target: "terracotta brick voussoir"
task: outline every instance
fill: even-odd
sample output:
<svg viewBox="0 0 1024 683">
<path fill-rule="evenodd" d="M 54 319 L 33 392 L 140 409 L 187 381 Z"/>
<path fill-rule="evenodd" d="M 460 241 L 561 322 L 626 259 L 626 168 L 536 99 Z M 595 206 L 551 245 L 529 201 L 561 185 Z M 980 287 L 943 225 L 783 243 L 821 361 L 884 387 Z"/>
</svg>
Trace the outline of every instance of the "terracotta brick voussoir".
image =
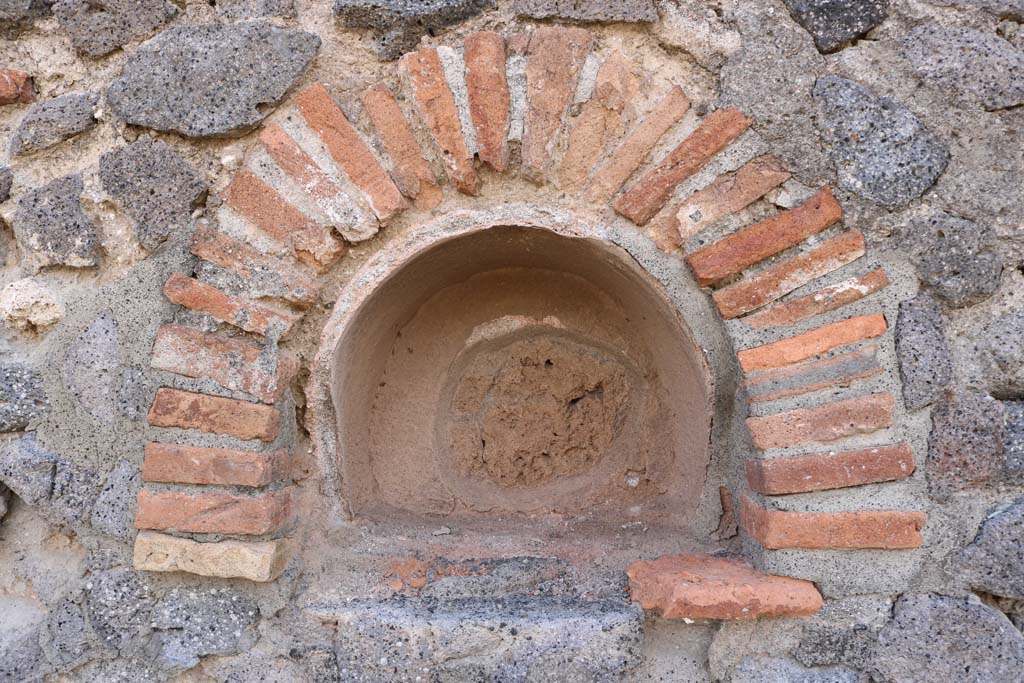
<svg viewBox="0 0 1024 683">
<path fill-rule="evenodd" d="M 615 211 L 639 225 L 644 225 L 664 206 L 677 186 L 702 168 L 717 154 L 740 136 L 753 121 L 737 109 L 721 109 L 713 112 L 704 119 L 699 127 L 684 140 L 659 164 L 644 175 L 612 205 Z"/>
<path fill-rule="evenodd" d="M 466 68 L 466 85 L 471 118 L 475 129 L 479 158 L 497 171 L 503 173 L 508 167 L 509 155 L 507 141 L 510 122 L 510 92 L 507 80 L 506 67 L 507 57 L 505 40 L 497 33 L 490 31 L 482 31 L 468 35 L 464 41 L 464 56 Z"/>
<path fill-rule="evenodd" d="M 204 576 L 222 578 L 240 578 L 258 582 L 274 581 L 283 571 L 289 562 L 293 546 L 285 539 L 255 542 L 229 539 L 216 542 L 201 542 L 152 531 L 141 531 L 136 537 L 133 555 L 133 567 L 139 571 L 173 572 L 181 571 Z"/>
<path fill-rule="evenodd" d="M 828 513 L 810 513 L 766 510 L 745 496 L 741 505 L 741 526 L 750 536 L 767 549 L 910 549 L 920 547 L 922 543 L 921 533 L 926 521 L 926 514 L 922 512 L 889 510 Z"/>
<path fill-rule="evenodd" d="M 762 328 L 794 324 L 811 317 L 835 310 L 872 294 L 887 286 L 890 281 L 884 270 L 879 268 L 864 275 L 838 284 L 823 288 L 815 292 L 771 307 L 767 309 L 743 318 L 743 322 L 757 328 Z"/>
<path fill-rule="evenodd" d="M 737 356 L 743 371 L 748 372 L 777 368 L 804 360 L 842 346 L 881 336 L 887 329 L 887 323 L 882 312 L 854 317 L 819 327 L 801 334 L 771 343 L 738 352 Z"/>
<path fill-rule="evenodd" d="M 747 418 L 746 423 L 756 449 L 763 450 L 818 443 L 825 443 L 860 434 L 870 433 L 889 427 L 892 423 L 894 399 L 890 393 L 876 393 L 827 403 L 809 408 L 802 408 L 766 416 Z"/>
<path fill-rule="evenodd" d="M 748 460 L 745 465 L 746 478 L 752 490 L 765 495 L 779 495 L 835 489 L 896 480 L 906 478 L 913 474 L 915 465 L 912 451 L 908 443 L 835 453 L 836 452 L 760 460 Z"/>
<path fill-rule="evenodd" d="M 246 535 L 263 535 L 277 533 L 288 523 L 291 515 L 291 492 L 288 488 L 270 493 L 252 496 L 237 495 L 218 491 L 208 491 L 194 494 L 176 491 L 155 492 L 144 488 L 139 493 L 135 527 L 139 529 L 193 533 L 216 533 Z"/>
<path fill-rule="evenodd" d="M 147 418 L 149 424 L 158 427 L 193 429 L 215 434 L 232 436 L 245 440 L 273 441 L 278 435 L 280 427 L 280 413 L 272 407 L 240 400 L 185 391 L 167 387 L 158 388 Z"/>
<path fill-rule="evenodd" d="M 246 331 L 264 335 L 272 331 L 282 334 L 286 333 L 302 317 L 298 313 L 275 310 L 261 304 L 239 297 L 229 295 L 214 287 L 179 273 L 173 273 L 164 285 L 163 292 L 170 301 L 187 308 L 205 313 L 219 321 L 228 323 Z"/>
<path fill-rule="evenodd" d="M 842 216 L 841 208 L 829 188 L 825 187 L 801 205 L 754 224 L 690 254 L 687 260 L 700 285 L 707 286 L 739 273 L 748 267 L 795 245 L 840 220 Z"/>
<path fill-rule="evenodd" d="M 627 570 L 631 598 L 645 609 L 658 611 L 666 619 L 701 619 L 748 620 L 763 617 L 814 615 L 823 605 L 822 597 L 810 581 L 760 573 L 742 561 L 698 555 L 662 556 L 656 560 L 634 562 Z"/>
<path fill-rule="evenodd" d="M 760 373 L 749 377 L 744 383 L 749 400 L 754 403 L 769 401 L 837 386 L 847 386 L 858 380 L 873 376 L 882 372 L 882 368 L 877 359 L 878 345 L 871 345 L 823 359 L 807 361 Z"/>
<path fill-rule="evenodd" d="M 35 94 L 32 77 L 29 73 L 14 69 L 0 69 L 0 105 L 5 105 L 18 103 L 27 104 L 35 101 Z"/>
<path fill-rule="evenodd" d="M 269 123 L 264 126 L 259 137 L 266 150 L 282 170 L 298 182 L 304 190 L 317 199 L 332 199 L 343 194 L 343 190 L 298 144 L 294 139 L 277 124 Z"/>
<path fill-rule="evenodd" d="M 150 443 L 145 445 L 145 454 L 142 470 L 142 477 L 144 482 L 234 486 L 263 487 L 287 477 L 290 455 L 286 448 L 268 452 L 255 452 L 162 443 Z"/>
</svg>

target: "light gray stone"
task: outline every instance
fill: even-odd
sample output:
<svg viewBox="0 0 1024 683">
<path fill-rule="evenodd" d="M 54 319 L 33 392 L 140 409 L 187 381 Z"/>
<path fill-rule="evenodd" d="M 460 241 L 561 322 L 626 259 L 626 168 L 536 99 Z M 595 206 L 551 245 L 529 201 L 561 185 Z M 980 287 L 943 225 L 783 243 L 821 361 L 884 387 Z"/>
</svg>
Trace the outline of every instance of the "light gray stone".
<svg viewBox="0 0 1024 683">
<path fill-rule="evenodd" d="M 978 345 L 978 356 L 991 392 L 1000 398 L 1013 399 L 1024 398 L 1024 308 L 1019 308 L 992 320 L 980 330 Z"/>
<path fill-rule="evenodd" d="M 65 386 L 83 410 L 96 419 L 106 424 L 112 424 L 118 412 L 118 392 L 120 381 L 120 351 L 117 326 L 112 314 L 108 310 L 96 318 L 77 338 L 69 347 L 64 358 L 62 375 Z"/>
<path fill-rule="evenodd" d="M 493 7 L 496 0 L 334 0 L 334 12 L 341 24 L 347 28 L 373 29 L 378 54 L 382 59 L 393 60 L 414 49 L 422 37 L 463 21 Z"/>
<path fill-rule="evenodd" d="M 69 675 L 68 680 L 74 683 L 165 683 L 168 679 L 167 673 L 160 670 L 149 662 L 138 658 L 119 658 L 114 660 L 97 660 L 89 663 L 77 669 Z"/>
<path fill-rule="evenodd" d="M 784 0 L 795 20 L 811 34 L 819 51 L 823 53 L 832 52 L 863 36 L 886 19 L 888 14 L 889 0 Z"/>
<path fill-rule="evenodd" d="M 63 30 L 69 34 L 73 45 L 77 51 L 86 56 L 94 58 L 101 57 L 132 41 L 146 37 L 157 28 L 175 17 L 178 12 L 177 6 L 167 0 L 103 0 L 102 4 L 91 0 L 56 0 L 52 9 Z"/>
<path fill-rule="evenodd" d="M 91 524 L 94 529 L 125 541 L 131 541 L 136 533 L 134 522 L 137 496 L 142 484 L 140 468 L 131 462 L 122 461 L 109 473 L 97 497 L 91 516 Z"/>
<path fill-rule="evenodd" d="M 938 303 L 929 295 L 921 293 L 916 298 L 900 303 L 895 335 L 896 347 L 904 400 L 908 409 L 912 411 L 919 410 L 939 399 L 952 378 L 953 366 L 951 353 L 946 340 L 942 310 Z"/>
<path fill-rule="evenodd" d="M 13 221 L 13 229 L 20 247 L 31 254 L 39 266 L 62 265 L 74 267 L 95 266 L 98 262 L 98 240 L 96 227 L 81 207 L 80 199 L 84 186 L 81 175 L 70 175 L 54 180 L 38 189 L 28 192 L 19 198 Z"/>
<path fill-rule="evenodd" d="M 95 635 L 90 628 L 78 600 L 78 595 L 69 595 L 62 598 L 49 610 L 41 636 L 41 643 L 47 658 L 58 669 L 67 669 L 78 665 L 95 655 L 99 647 Z"/>
<path fill-rule="evenodd" d="M 1004 464 L 1005 409 L 1001 402 L 984 395 L 967 391 L 947 392 L 932 411 L 932 430 L 929 437 L 927 474 L 930 487 L 933 493 L 941 496 L 995 483 L 1002 477 Z"/>
<path fill-rule="evenodd" d="M 0 168 L 0 203 L 6 202 L 9 198 L 13 183 L 13 173 L 10 168 L 5 166 L 5 167 Z"/>
<path fill-rule="evenodd" d="M 176 132 L 192 137 L 203 137 L 241 134 L 253 128 L 270 112 L 267 106 L 278 102 L 306 69 L 319 48 L 320 38 L 310 33 L 280 28 L 261 22 L 223 25 L 218 24 L 173 27 L 161 33 L 133 54 L 119 77 L 110 86 L 107 99 L 114 111 L 129 124 Z"/>
<path fill-rule="evenodd" d="M 147 376 L 144 370 L 138 367 L 123 367 L 121 371 L 121 378 L 117 400 L 118 414 L 132 421 L 139 421 L 144 418 L 150 405 L 151 405 L 156 388 Z"/>
<path fill-rule="evenodd" d="M 87 620 L 105 648 L 124 655 L 135 652 L 144 652 L 149 638 L 152 633 L 152 622 L 155 599 L 149 584 L 140 573 L 129 569 L 116 569 L 94 573 L 87 578 L 85 608 Z"/>
<path fill-rule="evenodd" d="M 57 457 L 38 444 L 35 433 L 31 433 L 20 438 L 0 444 L 0 480 L 26 503 L 34 506 L 48 501 L 52 490 Z"/>
<path fill-rule="evenodd" d="M 42 681 L 44 676 L 50 671 L 39 642 L 40 628 L 37 624 L 32 627 L 8 638 L 0 637 L 0 681 L 14 683 L 36 683 Z"/>
<path fill-rule="evenodd" d="M 15 38 L 22 31 L 31 26 L 34 20 L 50 14 L 53 0 L 0 0 L 0 35 L 9 38 Z"/>
<path fill-rule="evenodd" d="M 156 606 L 153 615 L 153 626 L 160 631 L 161 644 L 160 662 L 164 667 L 186 669 L 199 664 L 199 657 L 207 655 L 230 655 L 248 650 L 255 642 L 257 637 L 254 627 L 258 614 L 257 605 L 252 598 L 237 590 L 225 588 L 175 588 L 166 594 Z"/>
<path fill-rule="evenodd" d="M 22 119 L 12 137 L 10 149 L 12 155 L 19 155 L 47 148 L 92 128 L 97 124 L 94 115 L 99 97 L 95 93 L 77 92 L 37 102 L 28 111 Z"/>
<path fill-rule="evenodd" d="M 845 667 L 807 668 L 788 658 L 757 656 L 744 658 L 736 668 L 728 683 L 859 683 L 860 679 L 858 672 Z"/>
<path fill-rule="evenodd" d="M 946 147 L 909 109 L 892 99 L 878 96 L 855 82 L 835 76 L 819 78 L 812 91 L 818 106 L 818 122 L 824 140 L 837 167 L 839 185 L 847 190 L 890 208 L 898 207 L 920 196 L 935 183 L 946 167 L 950 157 Z"/>
<path fill-rule="evenodd" d="M 224 18 L 235 20 L 251 18 L 276 17 L 291 18 L 295 16 L 294 0 L 216 0 L 216 7 L 218 15 Z"/>
<path fill-rule="evenodd" d="M 589 22 L 658 22 L 658 11 L 653 0 L 594 0 L 583 2 L 576 0 L 514 0 L 513 9 L 517 15 L 540 19 L 564 19 Z"/>
<path fill-rule="evenodd" d="M 983 523 L 975 539 L 955 557 L 951 564 L 950 573 L 971 588 L 1005 598 L 1024 599 L 1024 497 L 1014 502 L 1008 507 L 989 516 Z"/>
<path fill-rule="evenodd" d="M 1024 21 L 1024 0 L 933 0 L 938 4 L 966 8 L 978 8 L 989 12 L 1001 18 L 1012 19 L 1019 21 Z"/>
<path fill-rule="evenodd" d="M 48 402 L 42 384 L 42 377 L 38 371 L 23 364 L 14 362 L 1 362 L 0 367 L 0 432 L 8 432 L 22 430 L 28 427 L 33 420 L 48 411 Z"/>
<path fill-rule="evenodd" d="M 1015 484 L 1024 484 L 1024 401 L 1004 401 L 1005 422 L 1004 443 L 1005 469 L 1008 481 Z"/>
</svg>

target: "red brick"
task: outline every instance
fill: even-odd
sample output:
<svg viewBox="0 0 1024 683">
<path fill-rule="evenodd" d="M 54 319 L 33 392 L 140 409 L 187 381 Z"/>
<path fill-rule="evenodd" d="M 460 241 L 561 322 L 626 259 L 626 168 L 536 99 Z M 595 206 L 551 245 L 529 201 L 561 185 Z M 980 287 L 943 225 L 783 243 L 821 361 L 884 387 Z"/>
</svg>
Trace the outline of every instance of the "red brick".
<svg viewBox="0 0 1024 683">
<path fill-rule="evenodd" d="M 752 490 L 765 495 L 781 495 L 835 489 L 896 480 L 909 477 L 916 469 L 910 445 L 900 444 L 845 452 L 747 461 L 745 467 L 747 480 Z"/>
<path fill-rule="evenodd" d="M 273 331 L 282 334 L 286 333 L 302 316 L 296 313 L 278 311 L 252 301 L 227 294 L 216 288 L 179 273 L 173 273 L 164 285 L 163 292 L 170 301 L 190 309 L 208 314 L 216 320 L 228 323 L 247 331 L 263 335 Z"/>
<path fill-rule="evenodd" d="M 434 208 L 443 200 L 443 194 L 415 136 L 414 132 L 391 91 L 381 83 L 366 90 L 362 97 L 363 106 L 392 164 L 392 175 L 402 194 L 413 199 L 416 207 L 426 211 Z"/>
<path fill-rule="evenodd" d="M 224 198 L 227 205 L 241 214 L 268 235 L 281 242 L 292 246 L 302 260 L 314 266 L 326 266 L 337 260 L 344 252 L 344 245 L 333 236 L 330 228 L 318 224 L 289 203 L 271 186 L 248 171 L 240 171 L 233 178 L 225 192 Z"/>
<path fill-rule="evenodd" d="M 33 102 L 35 98 L 32 77 L 26 72 L 13 69 L 0 69 L 0 105 L 19 103 L 25 104 Z"/>
<path fill-rule="evenodd" d="M 230 398 L 213 396 L 164 387 L 160 387 L 146 419 L 151 426 L 198 430 L 215 434 L 232 436 L 245 440 L 273 441 L 278 436 L 280 425 L 280 414 L 275 408 Z"/>
<path fill-rule="evenodd" d="M 584 104 L 568 137 L 567 147 L 561 159 L 559 179 L 561 190 L 577 193 L 584 185 L 588 176 L 609 143 L 621 134 L 625 112 L 632 108 L 638 98 L 640 85 L 632 65 L 617 49 L 607 57 L 598 72 L 592 97 Z"/>
<path fill-rule="evenodd" d="M 157 334 L 151 358 L 151 367 L 193 378 L 208 378 L 225 388 L 250 394 L 265 403 L 274 403 L 281 397 L 298 368 L 298 360 L 288 354 L 281 354 L 275 347 L 264 347 L 239 339 L 208 333 L 189 327 L 168 324 L 162 326 Z"/>
<path fill-rule="evenodd" d="M 498 172 L 504 172 L 508 166 L 508 151 L 507 138 L 510 121 L 510 93 L 507 81 L 506 66 L 507 59 L 505 41 L 499 34 L 488 30 L 467 35 L 464 42 L 464 56 L 466 67 L 466 80 L 469 108 L 475 130 L 479 158 Z"/>
<path fill-rule="evenodd" d="M 281 169 L 297 182 L 306 192 L 318 199 L 330 200 L 344 194 L 342 189 L 295 141 L 292 137 L 276 124 L 271 123 L 265 125 L 260 134 L 260 140 L 267 151 Z"/>
<path fill-rule="evenodd" d="M 920 547 L 922 543 L 920 532 L 927 520 L 924 512 L 883 510 L 828 513 L 812 513 L 766 510 L 744 496 L 741 507 L 741 525 L 748 534 L 764 547 L 770 549 L 800 548 L 805 549 L 908 549 Z"/>
<path fill-rule="evenodd" d="M 404 55 L 399 62 L 412 87 L 419 112 L 430 131 L 440 150 L 452 183 L 461 192 L 475 196 L 479 190 L 479 179 L 475 171 L 473 155 L 466 144 L 456 102 L 447 82 L 443 66 L 436 48 L 422 48 L 417 51 Z"/>
<path fill-rule="evenodd" d="M 765 306 L 813 280 L 852 262 L 865 254 L 865 239 L 859 230 L 852 230 L 824 242 L 816 247 L 777 264 L 745 279 L 716 291 L 713 296 L 722 318 L 731 319 Z"/>
<path fill-rule="evenodd" d="M 790 300 L 744 318 L 743 322 L 757 328 L 762 328 L 794 324 L 811 317 L 832 311 L 859 300 L 887 286 L 890 281 L 884 270 L 880 268 L 854 279 L 824 288 L 808 295 Z"/>
<path fill-rule="evenodd" d="M 280 288 L 284 299 L 296 304 L 307 306 L 316 301 L 320 286 L 312 269 L 292 260 L 263 253 L 251 246 L 235 239 L 204 224 L 200 224 L 195 231 L 191 248 L 193 254 L 249 280 L 266 278 L 273 280 L 275 285 Z"/>
<path fill-rule="evenodd" d="M 665 619 L 700 619 L 749 620 L 765 617 L 783 617 L 810 616 L 822 608 L 822 598 L 813 583 L 804 580 L 765 574 L 740 561 L 700 555 L 663 556 L 653 561 L 636 561 L 627 568 L 631 600 L 647 610 L 656 610 Z"/>
<path fill-rule="evenodd" d="M 639 225 L 644 225 L 664 206 L 677 186 L 701 169 L 719 152 L 735 140 L 748 128 L 752 121 L 736 109 L 720 109 L 705 117 L 698 128 L 692 133 L 655 167 L 645 174 L 613 204 L 614 210 Z"/>
<path fill-rule="evenodd" d="M 861 349 L 857 349 L 828 358 L 803 362 L 756 374 L 748 378 L 744 385 L 751 403 L 770 401 L 838 386 L 848 386 L 857 380 L 880 374 L 883 370 L 876 359 L 878 345 L 870 345 Z"/>
<path fill-rule="evenodd" d="M 644 117 L 643 121 L 630 132 L 622 143 L 596 173 L 591 181 L 587 194 L 590 201 L 597 203 L 607 202 L 626 182 L 648 156 L 665 133 L 684 117 L 690 105 L 689 100 L 680 88 L 673 86 L 665 97 Z"/>
<path fill-rule="evenodd" d="M 527 107 L 521 151 L 524 175 L 538 182 L 543 179 L 546 166 L 567 109 L 573 98 L 579 74 L 592 43 L 592 35 L 586 29 L 543 26 L 535 30 L 530 39 L 526 69 L 527 91 Z"/>
<path fill-rule="evenodd" d="M 756 263 L 793 246 L 840 220 L 842 212 L 830 189 L 826 187 L 799 206 L 757 223 L 690 254 L 687 259 L 700 285 L 706 286 L 736 274 Z"/>
<path fill-rule="evenodd" d="M 142 468 L 142 479 L 146 482 L 232 486 L 263 487 L 288 477 L 289 453 L 284 449 L 263 453 L 160 443 L 150 443 L 145 445 L 145 456 Z"/>
<path fill-rule="evenodd" d="M 760 417 L 747 417 L 746 423 L 755 447 L 762 450 L 817 443 L 826 443 L 856 435 L 870 433 L 889 427 L 892 423 L 894 400 L 890 393 L 876 393 Z"/>
<path fill-rule="evenodd" d="M 206 492 L 194 494 L 174 491 L 158 492 L 143 489 L 139 492 L 136 519 L 136 528 L 149 530 L 246 535 L 263 535 L 276 533 L 288 523 L 291 512 L 291 491 L 287 489 L 256 496 L 237 495 L 224 492 Z"/>
<path fill-rule="evenodd" d="M 834 323 L 822 326 L 804 333 L 750 349 L 739 351 L 737 355 L 741 366 L 745 372 L 773 369 L 801 361 L 837 348 L 860 341 L 880 336 L 885 333 L 887 326 L 884 315 L 879 313 L 854 317 Z"/>
<path fill-rule="evenodd" d="M 299 92 L 295 97 L 296 106 L 308 124 L 318 135 L 335 161 L 353 183 L 362 191 L 375 214 L 382 221 L 387 221 L 405 208 L 405 203 L 400 192 L 362 138 L 335 103 L 323 84 L 314 84 Z"/>
</svg>

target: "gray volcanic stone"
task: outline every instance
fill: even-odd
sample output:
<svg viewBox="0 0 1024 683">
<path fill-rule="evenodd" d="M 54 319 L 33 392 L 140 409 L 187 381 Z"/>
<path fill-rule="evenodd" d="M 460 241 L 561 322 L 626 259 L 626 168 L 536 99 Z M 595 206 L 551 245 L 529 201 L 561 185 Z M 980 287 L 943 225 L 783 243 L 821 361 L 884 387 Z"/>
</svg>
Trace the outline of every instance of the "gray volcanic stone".
<svg viewBox="0 0 1024 683">
<path fill-rule="evenodd" d="M 6 202 L 9 198 L 13 183 L 13 173 L 9 167 L 2 167 L 0 170 L 0 203 Z"/>
<path fill-rule="evenodd" d="M 920 122 L 910 110 L 890 98 L 879 97 L 857 83 L 835 76 L 819 78 L 812 91 L 819 111 L 818 123 L 838 172 L 839 186 L 890 208 L 898 207 L 923 194 L 943 172 L 949 160 L 949 154 L 944 144 Z"/>
<path fill-rule="evenodd" d="M 939 399 L 952 378 L 953 362 L 944 331 L 944 321 L 941 306 L 930 296 L 921 292 L 915 299 L 900 303 L 895 335 L 904 400 L 908 409 L 912 411 L 919 410 Z"/>
<path fill-rule="evenodd" d="M 62 28 L 69 34 L 75 49 L 85 56 L 97 58 L 107 54 L 131 41 L 147 36 L 155 29 L 175 17 L 179 9 L 169 0 L 103 0 L 102 4 L 91 0 L 57 0 L 53 6 L 53 11 Z"/>
<path fill-rule="evenodd" d="M 144 248 L 151 251 L 161 244 L 169 235 L 186 229 L 193 209 L 206 194 L 208 186 L 203 176 L 164 142 L 144 138 L 132 144 L 106 153 L 100 158 L 99 173 L 104 189 L 114 197 L 135 223 L 136 237 Z"/>
<path fill-rule="evenodd" d="M 1003 404 L 1006 418 L 1005 423 L 1004 445 L 1005 469 L 1008 481 L 1017 484 L 1024 483 L 1024 401 L 1005 401 Z"/>
<path fill-rule="evenodd" d="M 909 253 L 921 280 L 942 301 L 957 308 L 975 304 L 989 297 L 998 288 L 1002 267 L 1002 258 L 995 248 L 996 233 L 991 228 L 953 216 L 942 211 L 911 220 L 901 231 L 900 240 Z"/>
<path fill-rule="evenodd" d="M 140 468 L 131 462 L 122 461 L 109 473 L 97 497 L 92 510 L 91 525 L 96 530 L 119 539 L 131 541 L 135 535 L 134 521 L 137 496 L 142 484 Z"/>
<path fill-rule="evenodd" d="M 224 18 L 235 20 L 250 18 L 277 17 L 291 18 L 295 16 L 294 0 L 217 0 L 216 5 L 217 14 Z"/>
<path fill-rule="evenodd" d="M 878 25 L 888 16 L 889 0 L 784 0 L 794 19 L 810 33 L 818 50 L 823 53 L 832 52 L 854 40 L 861 37 Z"/>
<path fill-rule="evenodd" d="M 95 636 L 87 624 L 85 616 L 76 596 L 65 596 L 49 611 L 41 637 L 41 641 L 47 657 L 52 664 L 59 668 L 75 666 L 94 654 L 97 647 Z"/>
<path fill-rule="evenodd" d="M 515 0 L 513 10 L 517 15 L 541 19 L 565 19 L 589 22 L 656 22 L 659 18 L 657 8 L 653 0 L 594 0 L 590 1 L 570 0 Z"/>
<path fill-rule="evenodd" d="M 477 15 L 495 6 L 495 0 L 334 0 L 334 12 L 341 24 L 349 28 L 372 29 L 376 35 L 377 53 L 382 59 L 393 60 L 414 49 L 422 37 Z"/>
<path fill-rule="evenodd" d="M 63 360 L 62 377 L 65 385 L 69 392 L 89 415 L 106 424 L 112 424 L 118 411 L 118 391 L 120 380 L 120 350 L 116 323 L 111 313 L 107 311 L 98 316 L 77 338 L 69 347 Z"/>
<path fill-rule="evenodd" d="M 1024 104 L 1024 53 L 1002 38 L 994 34 L 961 27 L 944 27 L 933 22 L 916 28 L 907 34 L 902 43 L 902 53 L 919 76 L 958 97 L 966 94 L 981 102 L 985 109 L 994 110 Z"/>
<path fill-rule="evenodd" d="M 199 663 L 199 657 L 207 655 L 228 655 L 246 651 L 255 643 L 257 636 L 254 626 L 258 613 L 257 605 L 252 598 L 237 590 L 226 588 L 175 588 L 165 595 L 156 606 L 153 615 L 153 626 L 161 631 L 162 648 L 159 660 L 164 666 L 183 669 L 190 668 Z"/>
<path fill-rule="evenodd" d="M 993 394 L 1001 398 L 1024 398 L 1024 307 L 990 321 L 980 332 L 978 348 L 979 356 L 989 387 Z"/>
<path fill-rule="evenodd" d="M 177 132 L 193 137 L 242 134 L 257 125 L 269 112 L 259 106 L 277 103 L 310 64 L 320 45 L 320 39 L 312 34 L 257 22 L 226 25 L 177 26 L 162 32 L 132 55 L 121 74 L 109 87 L 108 100 L 115 112 L 130 124 Z"/>
<path fill-rule="evenodd" d="M 990 516 L 986 519 L 973 542 L 961 551 L 955 558 L 951 573 L 972 588 L 1006 598 L 1024 599 L 1024 497 L 1012 503 L 1009 507 Z"/>
<path fill-rule="evenodd" d="M 31 107 L 22 119 L 12 137 L 10 149 L 13 156 L 47 148 L 94 127 L 96 123 L 94 116 L 99 97 L 96 93 L 76 92 L 37 102 Z"/>
<path fill-rule="evenodd" d="M 0 483 L 0 521 L 6 515 L 10 505 L 11 492 L 6 486 Z"/>
<path fill-rule="evenodd" d="M 34 418 L 46 412 L 48 408 L 48 401 L 43 389 L 41 375 L 35 370 L 22 363 L 0 363 L 0 432 L 8 432 L 26 429 Z"/>
<path fill-rule="evenodd" d="M 145 416 L 155 391 L 153 384 L 147 377 L 145 371 L 137 367 L 124 367 L 121 371 L 121 380 L 117 400 L 118 414 L 130 420 L 139 421 Z"/>
<path fill-rule="evenodd" d="M 125 654 L 144 648 L 146 639 L 152 634 L 152 621 L 155 599 L 148 583 L 140 573 L 127 569 L 117 569 L 91 574 L 86 585 L 85 611 L 88 622 L 106 648 Z"/>
<path fill-rule="evenodd" d="M 63 522 L 75 529 L 79 529 L 90 522 L 92 509 L 95 504 L 102 482 L 101 476 L 97 473 L 64 460 L 58 459 L 55 464 L 55 469 L 52 488 L 49 500 L 42 511 L 50 517 Z"/>
<path fill-rule="evenodd" d="M 12 226 L 19 245 L 34 256 L 41 266 L 58 264 L 75 267 L 95 266 L 98 262 L 97 249 L 98 240 L 96 228 L 81 206 L 80 199 L 84 186 L 81 175 L 71 175 L 54 180 L 40 188 L 27 193 L 19 198 Z"/>
<path fill-rule="evenodd" d="M 903 595 L 895 605 L 893 621 L 882 630 L 870 674 L 880 683 L 1018 683 L 1024 664 L 1024 637 L 1002 613 L 984 605 L 970 603 L 962 599 L 933 595 Z"/>
<path fill-rule="evenodd" d="M 949 5 L 970 8 L 979 8 L 987 11 L 1001 18 L 1014 19 L 1018 21 L 1024 21 L 1024 0 L 938 0 L 937 4 Z"/>
<path fill-rule="evenodd" d="M 1002 473 L 1004 465 L 1005 409 L 1002 403 L 986 395 L 963 391 L 959 393 L 948 392 L 936 405 L 932 414 L 932 430 L 929 438 L 927 475 L 932 492 L 941 495 L 973 488 L 996 481 Z"/>
<path fill-rule="evenodd" d="M 16 37 L 21 31 L 31 26 L 34 19 L 50 15 L 53 0 L 0 0 L 0 35 L 10 38 Z"/>
<path fill-rule="evenodd" d="M 788 658 L 761 656 L 744 657 L 727 683 L 860 683 L 860 675 L 857 671 L 844 667 L 807 668 Z"/>
<path fill-rule="evenodd" d="M 6 638 L 0 633 L 0 681 L 15 683 L 32 683 L 43 680 L 43 676 L 48 672 L 48 666 L 39 642 L 39 625 L 29 629 L 15 633 Z"/>
</svg>

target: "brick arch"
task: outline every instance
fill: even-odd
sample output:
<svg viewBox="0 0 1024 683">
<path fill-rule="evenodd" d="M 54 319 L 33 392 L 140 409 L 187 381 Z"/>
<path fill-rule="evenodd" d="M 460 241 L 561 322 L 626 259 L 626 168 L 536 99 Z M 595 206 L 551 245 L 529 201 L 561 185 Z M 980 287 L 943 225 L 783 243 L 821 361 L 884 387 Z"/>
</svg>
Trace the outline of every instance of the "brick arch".
<svg viewBox="0 0 1024 683">
<path fill-rule="evenodd" d="M 894 426 L 902 413 L 891 388 L 899 381 L 892 354 L 884 350 L 888 328 L 884 306 L 874 301 L 890 281 L 882 266 L 864 271 L 866 240 L 857 228 L 841 229 L 842 209 L 827 186 L 773 215 L 724 233 L 721 226 L 782 185 L 790 176 L 783 163 L 768 154 L 729 155 L 754 122 L 736 109 L 718 108 L 697 117 L 685 92 L 673 85 L 640 108 L 641 86 L 632 59 L 618 50 L 598 50 L 585 29 L 545 26 L 524 37 L 485 32 L 468 35 L 461 49 L 424 47 L 398 60 L 399 91 L 382 82 L 361 94 L 362 117 L 348 117 L 323 84 L 300 90 L 259 133 L 259 141 L 224 191 L 219 226 L 199 226 L 191 246 L 193 255 L 248 284 L 248 296 L 201 277 L 176 272 L 163 287 L 168 300 L 245 332 L 234 337 L 170 323 L 159 329 L 151 365 L 217 387 L 206 394 L 162 386 L 149 413 L 149 425 L 165 430 L 146 448 L 135 557 L 137 568 L 273 580 L 287 563 L 294 491 L 294 407 L 287 389 L 300 364 L 277 344 L 317 300 L 322 276 L 355 244 L 402 219 L 443 211 L 445 201 L 464 206 L 490 184 L 518 178 L 582 201 L 596 214 L 644 229 L 666 251 L 679 254 L 710 297 L 732 340 L 746 390 L 737 400 L 751 437 L 739 491 L 740 524 L 761 561 L 777 551 L 904 550 L 920 546 L 924 513 L 874 505 L 851 492 L 861 486 L 904 479 L 914 473 L 914 451 Z M 837 490 L 829 510 L 802 510 L 801 493 Z M 864 391 L 864 381 L 888 377 L 889 390 Z M 183 493 L 164 484 L 208 486 L 202 493 Z M 239 448 L 211 446 L 211 436 L 236 440 Z M 777 409 L 793 397 L 806 397 L 802 407 Z"/>
</svg>

